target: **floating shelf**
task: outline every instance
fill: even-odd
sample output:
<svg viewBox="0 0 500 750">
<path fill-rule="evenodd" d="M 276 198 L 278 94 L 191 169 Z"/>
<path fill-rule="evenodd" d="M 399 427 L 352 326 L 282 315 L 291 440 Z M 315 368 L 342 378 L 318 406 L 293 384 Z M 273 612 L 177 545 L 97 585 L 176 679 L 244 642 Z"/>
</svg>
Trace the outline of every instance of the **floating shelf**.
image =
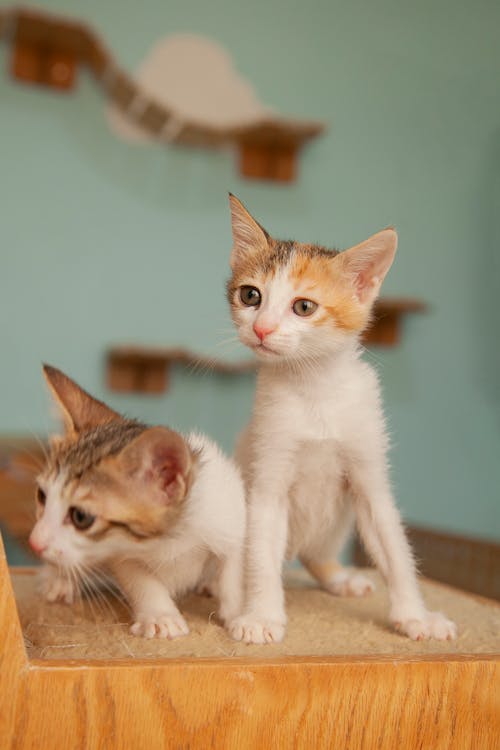
<svg viewBox="0 0 500 750">
<path fill-rule="evenodd" d="M 169 390 L 169 372 L 172 365 L 177 364 L 193 369 L 208 370 L 227 375 L 239 375 L 253 371 L 256 367 L 256 360 L 247 360 L 235 363 L 230 363 L 198 355 L 181 348 L 171 348 L 136 346 L 112 346 L 107 355 L 107 382 L 110 389 L 117 392 L 159 394 Z M 364 345 L 387 346 L 395 346 L 400 342 L 402 331 L 402 320 L 406 314 L 425 311 L 426 306 L 423 302 L 411 299 L 380 299 L 375 305 L 373 321 L 363 338 Z"/>
<path fill-rule="evenodd" d="M 247 126 L 220 128 L 200 123 L 181 120 L 175 111 L 150 97 L 133 78 L 120 67 L 92 27 L 83 23 L 41 11 L 14 7 L 9 9 L 0 9 L 0 38 L 12 43 L 11 74 L 15 80 L 70 92 L 76 84 L 78 65 L 87 67 L 93 74 L 109 102 L 135 125 L 165 144 L 175 143 L 211 147 L 232 144 L 238 147 L 240 173 L 246 177 L 288 182 L 296 178 L 298 153 L 305 143 L 321 134 L 326 129 L 323 123 L 269 115 Z"/>
<path fill-rule="evenodd" d="M 373 316 L 372 325 L 365 331 L 362 342 L 366 345 L 382 346 L 389 347 L 398 345 L 401 340 L 403 329 L 403 320 L 406 315 L 416 313 L 423 313 L 429 308 L 423 301 L 411 298 L 381 298 L 375 302 Z"/>
<path fill-rule="evenodd" d="M 254 371 L 256 366 L 254 360 L 250 360 L 232 363 L 197 355 L 181 348 L 144 347 L 140 346 L 119 346 L 111 348 L 107 356 L 107 384 L 110 389 L 117 392 L 128 392 L 156 394 L 162 393 L 168 390 L 171 365 L 181 365 L 193 371 L 199 370 L 204 371 L 208 370 L 225 375 L 238 375 Z"/>
</svg>

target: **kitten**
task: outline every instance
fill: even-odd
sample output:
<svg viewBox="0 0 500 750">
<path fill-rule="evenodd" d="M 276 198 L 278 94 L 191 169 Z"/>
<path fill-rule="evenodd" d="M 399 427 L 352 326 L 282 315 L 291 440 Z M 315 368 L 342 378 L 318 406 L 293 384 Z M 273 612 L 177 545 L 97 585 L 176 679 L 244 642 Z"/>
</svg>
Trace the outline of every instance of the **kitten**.
<svg viewBox="0 0 500 750">
<path fill-rule="evenodd" d="M 326 590 L 334 594 L 364 595 L 373 588 L 369 580 L 356 571 L 344 569 L 335 560 L 350 529 L 353 510 L 362 539 L 388 585 L 390 600 L 390 619 L 398 630 L 413 639 L 427 638 L 448 639 L 456 637 L 456 626 L 441 614 L 426 610 L 419 591 L 413 559 L 391 492 L 386 455 L 387 441 L 377 376 L 370 366 L 360 358 L 359 336 L 369 322 L 371 309 L 396 252 L 397 236 L 392 227 L 341 253 L 317 246 L 272 239 L 234 196 L 230 196 L 233 240 L 231 259 L 232 276 L 226 290 L 240 340 L 254 351 L 260 363 L 252 418 L 236 449 L 247 487 L 247 516 L 246 607 L 229 629 L 235 639 L 254 643 L 277 642 L 283 638 L 286 621 L 281 574 L 283 557 L 298 558 Z"/>
<path fill-rule="evenodd" d="M 185 438 L 166 427 L 151 427 L 123 417 L 89 395 L 67 376 L 53 367 L 43 366 L 44 374 L 65 421 L 65 436 L 52 439 L 46 465 L 38 479 L 36 524 L 30 536 L 30 546 L 46 563 L 43 586 L 47 599 L 72 602 L 78 592 L 78 581 L 88 575 L 98 581 L 111 572 L 130 605 L 135 619 L 130 631 L 137 636 L 174 638 L 188 633 L 188 627 L 174 602 L 177 597 L 205 582 L 208 575 L 215 573 L 211 584 L 219 599 L 219 616 L 226 625 L 241 610 L 242 554 L 245 529 L 245 505 L 243 484 L 237 468 L 211 441 L 201 435 L 191 434 Z"/>
</svg>

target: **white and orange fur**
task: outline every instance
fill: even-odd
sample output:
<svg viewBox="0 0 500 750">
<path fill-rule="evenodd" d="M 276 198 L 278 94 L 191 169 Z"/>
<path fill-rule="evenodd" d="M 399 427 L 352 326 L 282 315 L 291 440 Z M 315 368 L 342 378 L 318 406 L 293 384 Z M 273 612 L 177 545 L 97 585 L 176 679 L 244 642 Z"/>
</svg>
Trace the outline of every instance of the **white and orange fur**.
<svg viewBox="0 0 500 750">
<path fill-rule="evenodd" d="M 65 422 L 65 435 L 52 438 L 46 465 L 38 478 L 37 520 L 30 537 L 30 545 L 45 562 L 42 578 L 42 590 L 49 601 L 59 600 L 71 603 L 79 593 L 80 585 L 107 583 L 109 574 L 117 582 L 132 611 L 131 632 L 137 636 L 174 638 L 188 633 L 188 626 L 174 601 L 186 592 L 207 585 L 219 600 L 218 616 L 226 626 L 241 610 L 242 580 L 242 556 L 245 528 L 245 503 L 243 482 L 236 466 L 207 437 L 194 433 L 185 437 L 164 427 L 150 427 L 123 417 L 89 395 L 59 370 L 45 365 L 44 373 Z"/>
<path fill-rule="evenodd" d="M 259 363 L 255 401 L 251 422 L 237 444 L 236 457 L 243 471 L 247 492 L 246 598 L 243 613 L 229 626 L 233 638 L 250 643 L 281 642 L 286 624 L 282 578 L 282 560 L 297 557 L 326 590 L 337 595 L 364 595 L 374 589 L 370 580 L 355 569 L 345 569 L 336 559 L 355 519 L 364 544 L 387 583 L 390 600 L 390 620 L 397 630 L 413 639 L 453 639 L 456 635 L 456 625 L 440 613 L 427 611 L 419 590 L 413 558 L 391 491 L 386 454 L 388 444 L 378 380 L 373 368 L 360 357 L 359 335 L 369 323 L 372 307 L 396 253 L 397 235 L 393 228 L 384 229 L 360 244 L 341 253 L 316 246 L 272 239 L 234 196 L 230 195 L 233 239 L 231 258 L 232 277 L 228 283 L 228 297 L 240 340 L 256 353 Z"/>
</svg>

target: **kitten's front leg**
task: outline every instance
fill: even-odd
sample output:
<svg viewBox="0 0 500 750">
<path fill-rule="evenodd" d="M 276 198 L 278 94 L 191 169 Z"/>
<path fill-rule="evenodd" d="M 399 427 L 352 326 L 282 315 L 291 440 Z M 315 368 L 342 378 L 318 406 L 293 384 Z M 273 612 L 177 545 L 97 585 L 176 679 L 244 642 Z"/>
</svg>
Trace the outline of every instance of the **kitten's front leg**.
<svg viewBox="0 0 500 750">
<path fill-rule="evenodd" d="M 440 640 L 452 639 L 456 637 L 456 625 L 439 612 L 431 612 L 426 609 L 419 589 L 411 550 L 401 523 L 399 512 L 394 504 L 385 467 L 385 461 L 362 460 L 351 465 L 350 478 L 359 531 L 368 551 L 387 582 L 391 604 L 390 619 L 398 630 L 414 640 L 433 638 Z"/>
<path fill-rule="evenodd" d="M 232 621 L 229 627 L 229 631 L 233 638 L 249 643 L 265 643 L 280 642 L 284 636 L 286 620 L 284 605 L 284 594 L 281 576 L 286 544 L 288 519 L 286 493 L 284 498 L 282 489 L 275 486 L 266 490 L 257 485 L 249 496 L 247 544 L 245 567 L 246 599 L 244 613 Z"/>
<path fill-rule="evenodd" d="M 189 628 L 163 583 L 159 580 L 143 565 L 138 562 L 126 561 L 112 566 L 112 571 L 126 597 L 131 605 L 135 622 L 129 627 L 132 634 L 149 638 L 159 637 L 172 639 L 189 633 Z"/>
<path fill-rule="evenodd" d="M 69 572 L 50 564 L 46 564 L 40 569 L 39 580 L 39 587 L 42 594 L 47 601 L 52 602 L 62 601 L 67 604 L 72 604 L 80 595 L 80 591 L 75 577 L 71 576 Z"/>
</svg>

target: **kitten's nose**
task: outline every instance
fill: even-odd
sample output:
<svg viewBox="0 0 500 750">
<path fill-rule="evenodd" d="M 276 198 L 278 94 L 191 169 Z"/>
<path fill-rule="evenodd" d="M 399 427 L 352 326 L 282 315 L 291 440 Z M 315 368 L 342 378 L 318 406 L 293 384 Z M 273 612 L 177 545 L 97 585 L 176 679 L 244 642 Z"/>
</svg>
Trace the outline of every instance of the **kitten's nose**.
<svg viewBox="0 0 500 750">
<path fill-rule="evenodd" d="M 44 544 L 36 541 L 36 539 L 31 535 L 29 538 L 29 544 L 32 549 L 37 555 L 41 555 L 45 550 L 48 546 Z"/>
<path fill-rule="evenodd" d="M 275 329 L 275 326 L 266 325 L 264 324 L 260 324 L 256 322 L 253 326 L 253 329 L 258 338 L 263 341 L 265 337 L 272 333 Z"/>
</svg>

